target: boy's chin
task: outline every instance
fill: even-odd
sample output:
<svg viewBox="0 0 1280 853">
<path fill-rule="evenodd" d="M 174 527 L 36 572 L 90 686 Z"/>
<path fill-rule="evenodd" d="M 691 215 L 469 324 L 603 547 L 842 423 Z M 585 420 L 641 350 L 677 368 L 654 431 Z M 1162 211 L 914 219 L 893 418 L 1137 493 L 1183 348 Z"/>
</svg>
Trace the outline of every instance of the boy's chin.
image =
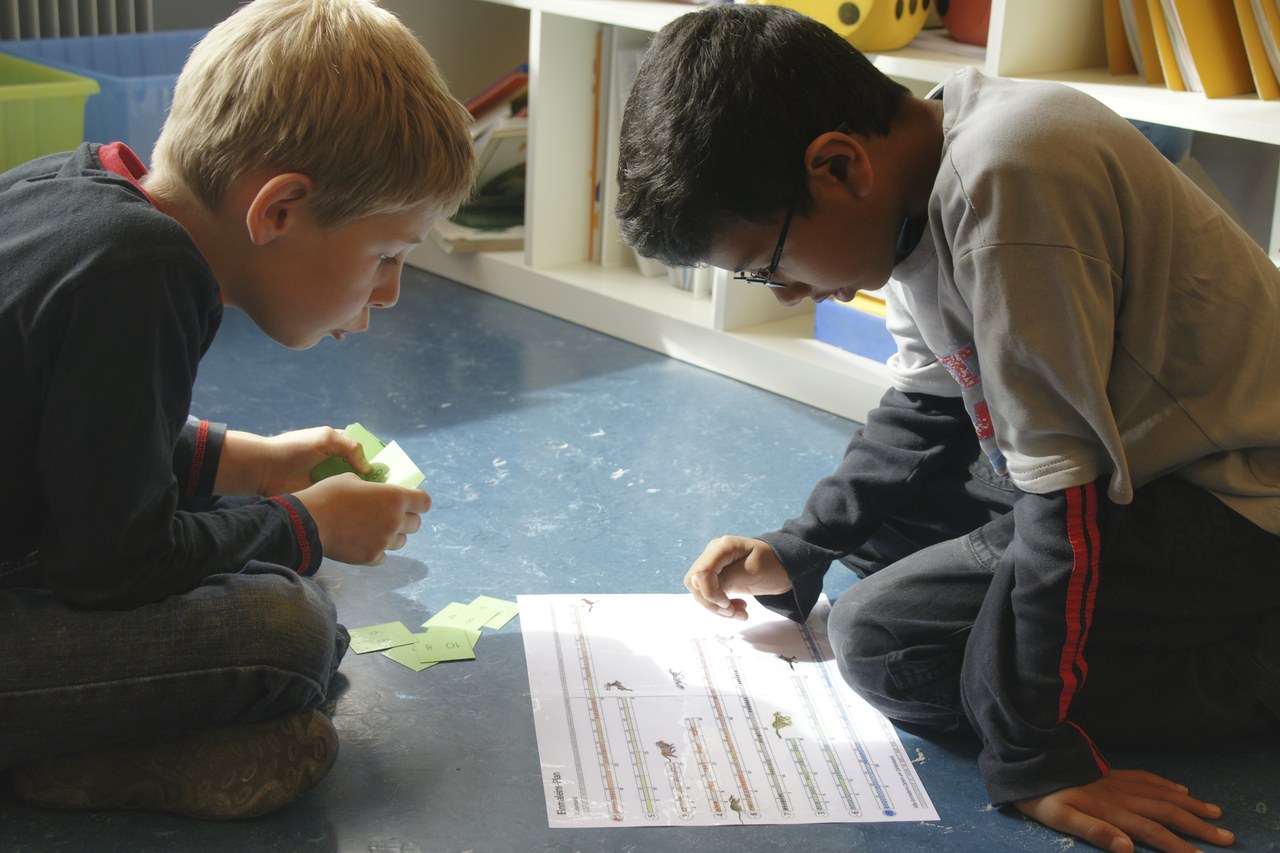
<svg viewBox="0 0 1280 853">
<path fill-rule="evenodd" d="M 285 337 L 274 335 L 269 335 L 275 342 L 288 349 L 295 351 L 302 351 L 311 349 L 320 343 L 320 341 L 330 336 L 329 333 L 308 338 L 289 337 Z"/>
</svg>

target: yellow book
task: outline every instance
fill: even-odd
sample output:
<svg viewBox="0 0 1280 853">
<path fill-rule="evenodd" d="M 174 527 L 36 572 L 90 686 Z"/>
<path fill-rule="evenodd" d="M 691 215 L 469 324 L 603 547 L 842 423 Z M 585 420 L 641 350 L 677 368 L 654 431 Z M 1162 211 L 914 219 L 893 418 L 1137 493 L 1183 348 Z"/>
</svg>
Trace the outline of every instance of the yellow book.
<svg viewBox="0 0 1280 853">
<path fill-rule="evenodd" d="M 1266 2 L 1266 0 L 1252 0 L 1252 5 L 1261 36 L 1274 74 L 1280 79 L 1280 10 L 1275 2 Z"/>
<path fill-rule="evenodd" d="M 1139 46 L 1140 62 L 1144 79 L 1149 83 L 1164 83 L 1164 77 L 1159 57 L 1147 0 L 1122 0 L 1123 7 L 1129 11 L 1133 24 L 1135 39 Z"/>
<path fill-rule="evenodd" d="M 1171 37 L 1164 10 L 1162 0 L 1147 0 L 1148 12 L 1164 79 L 1168 88 L 1174 91 L 1184 91 L 1188 88 L 1179 66 L 1175 43 Z"/>
<path fill-rule="evenodd" d="M 1109 73 L 1115 75 L 1137 74 L 1137 68 L 1126 35 L 1121 0 L 1104 0 L 1104 31 Z"/>
<path fill-rule="evenodd" d="M 1177 19 L 1175 23 L 1180 29 L 1188 49 L 1204 94 L 1210 98 L 1228 97 L 1255 91 L 1253 76 L 1234 5 L 1217 0 L 1171 0 Z"/>
<path fill-rule="evenodd" d="M 1264 100 L 1280 99 L 1280 82 L 1272 69 L 1251 0 L 1235 0 L 1236 11 L 1255 87 L 1260 98 Z"/>
</svg>

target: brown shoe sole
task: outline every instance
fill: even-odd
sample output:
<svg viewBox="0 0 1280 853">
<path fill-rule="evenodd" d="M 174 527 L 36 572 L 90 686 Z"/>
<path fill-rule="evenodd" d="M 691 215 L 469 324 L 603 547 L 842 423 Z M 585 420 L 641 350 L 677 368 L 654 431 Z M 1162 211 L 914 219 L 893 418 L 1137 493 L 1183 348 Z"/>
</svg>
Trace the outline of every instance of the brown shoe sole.
<svg viewBox="0 0 1280 853">
<path fill-rule="evenodd" d="M 93 811 L 116 810 L 150 810 L 214 820 L 250 818 L 268 814 L 294 802 L 317 785 L 332 767 L 338 752 L 338 737 L 331 721 L 317 710 L 262 724 L 229 727 L 194 734 L 166 743 L 124 745 L 38 761 L 10 771 L 10 781 L 15 793 L 28 804 L 46 808 Z"/>
</svg>

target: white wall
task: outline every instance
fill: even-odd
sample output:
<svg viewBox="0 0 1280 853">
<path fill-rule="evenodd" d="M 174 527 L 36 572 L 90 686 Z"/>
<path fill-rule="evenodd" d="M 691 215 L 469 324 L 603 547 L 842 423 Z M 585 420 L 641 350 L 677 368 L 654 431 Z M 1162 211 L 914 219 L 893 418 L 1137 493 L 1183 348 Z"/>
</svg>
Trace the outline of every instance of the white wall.
<svg viewBox="0 0 1280 853">
<path fill-rule="evenodd" d="M 239 0 L 202 0 L 195 2 L 188 0 L 153 0 L 154 23 L 156 30 L 173 30 L 211 27 L 231 13 L 239 4 Z"/>
<path fill-rule="evenodd" d="M 529 59 L 528 12 L 520 9 L 472 0 L 381 0 L 383 6 L 394 12 L 416 34 L 439 65 L 454 95 L 463 100 L 479 91 L 517 65 Z"/>
<path fill-rule="evenodd" d="M 464 100 L 528 58 L 528 11 L 471 0 L 380 0 L 383 6 L 396 14 L 421 40 L 438 63 L 455 96 Z M 155 29 L 164 30 L 211 27 L 240 6 L 240 0 L 154 0 Z"/>
</svg>

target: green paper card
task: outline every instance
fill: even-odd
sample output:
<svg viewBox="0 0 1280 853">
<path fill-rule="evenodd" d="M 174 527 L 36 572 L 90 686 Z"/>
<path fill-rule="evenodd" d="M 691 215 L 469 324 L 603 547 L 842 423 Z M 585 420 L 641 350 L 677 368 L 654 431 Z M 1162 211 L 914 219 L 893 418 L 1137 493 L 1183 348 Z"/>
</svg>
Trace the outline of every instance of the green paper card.
<svg viewBox="0 0 1280 853">
<path fill-rule="evenodd" d="M 421 663 L 430 663 L 475 659 L 474 645 L 477 632 L 454 628 L 433 626 L 424 633 L 417 635 L 414 648 Z"/>
<path fill-rule="evenodd" d="M 316 482 L 329 477 L 344 473 L 355 473 L 363 479 L 370 482 L 390 483 L 406 488 L 417 488 L 425 478 L 423 474 L 395 441 L 385 444 L 357 422 L 343 430 L 344 434 L 357 440 L 361 445 L 372 469 L 368 474 L 359 474 L 341 457 L 331 457 L 313 468 L 311 472 L 312 480 Z"/>
<path fill-rule="evenodd" d="M 518 614 L 518 605 L 514 602 L 504 600 L 484 595 L 475 598 L 469 605 L 473 610 L 496 610 L 495 614 L 482 625 L 492 629 L 500 629 Z"/>
<path fill-rule="evenodd" d="M 382 465 L 387 469 L 386 476 L 379 482 L 386 482 L 406 488 L 415 489 L 424 481 L 425 476 L 404 452 L 395 441 L 391 441 L 372 461 L 375 468 Z"/>
<path fill-rule="evenodd" d="M 416 640 L 413 633 L 400 622 L 396 621 L 350 630 L 350 647 L 353 652 L 360 654 L 411 644 Z"/>
<path fill-rule="evenodd" d="M 358 423 L 349 424 L 344 430 L 344 434 L 358 441 L 362 445 L 367 460 L 372 460 L 387 445 Z"/>
<path fill-rule="evenodd" d="M 485 623 L 496 615 L 496 610 L 483 607 L 475 608 L 471 606 L 457 602 L 452 602 L 426 621 L 421 627 L 441 627 L 462 628 L 472 630 L 479 630 Z"/>
<path fill-rule="evenodd" d="M 356 440 L 361 444 L 366 459 L 372 463 L 376 456 L 387 446 L 359 423 L 349 424 L 343 431 L 344 434 Z M 335 456 L 328 459 L 313 468 L 311 472 L 312 480 L 316 482 L 329 477 L 344 473 L 358 473 L 343 458 Z M 387 466 L 381 471 L 380 477 L 378 467 L 374 465 L 374 471 L 367 475 L 359 475 L 364 479 L 379 482 L 386 482 Z"/>
<path fill-rule="evenodd" d="M 420 672 L 435 665 L 438 661 L 426 662 L 421 661 L 417 647 L 417 641 L 407 645 L 392 648 L 381 653 L 386 657 L 416 672 Z M 417 638 L 422 635 L 413 635 Z"/>
<path fill-rule="evenodd" d="M 437 630 L 456 631 L 468 641 L 473 651 L 483 635 L 481 631 L 462 628 L 458 628 L 438 627 L 434 626 L 427 631 Z"/>
</svg>

